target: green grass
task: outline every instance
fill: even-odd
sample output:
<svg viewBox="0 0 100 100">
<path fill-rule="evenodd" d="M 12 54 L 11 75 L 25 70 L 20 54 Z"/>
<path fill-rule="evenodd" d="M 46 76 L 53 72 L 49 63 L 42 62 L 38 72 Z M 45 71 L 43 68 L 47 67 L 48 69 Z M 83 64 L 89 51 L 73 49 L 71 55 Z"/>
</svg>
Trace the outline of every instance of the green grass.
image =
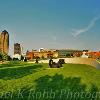
<svg viewBox="0 0 100 100">
<path fill-rule="evenodd" d="M 88 65 L 72 64 L 65 64 L 64 63 L 63 68 L 56 69 L 58 68 L 49 69 L 48 66 L 48 64 L 31 64 L 23 62 L 8 62 L 10 63 L 0 65 L 0 100 L 95 100 L 100 100 L 100 94 L 99 96 L 100 88 L 100 70 L 98 70 L 93 67 Z"/>
</svg>

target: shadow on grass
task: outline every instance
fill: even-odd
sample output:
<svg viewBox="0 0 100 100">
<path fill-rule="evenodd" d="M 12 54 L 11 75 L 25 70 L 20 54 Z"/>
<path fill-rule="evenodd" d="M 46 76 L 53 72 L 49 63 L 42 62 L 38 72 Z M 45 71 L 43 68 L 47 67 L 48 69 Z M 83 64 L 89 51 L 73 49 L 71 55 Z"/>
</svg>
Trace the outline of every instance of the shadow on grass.
<svg viewBox="0 0 100 100">
<path fill-rule="evenodd" d="M 7 80 L 20 78 L 33 73 L 37 72 L 37 69 L 42 67 L 42 65 L 32 65 L 34 66 L 20 67 L 16 68 L 12 68 L 0 69 L 0 79 L 2 79 Z"/>
<path fill-rule="evenodd" d="M 12 96 L 13 97 L 8 96 L 8 100 L 100 100 L 100 95 L 96 86 L 95 85 L 91 85 L 91 88 L 88 90 L 86 90 L 86 85 L 81 83 L 81 78 L 79 77 L 71 77 L 65 78 L 61 75 L 56 74 L 56 75 L 52 77 L 47 75 L 48 76 L 41 77 L 35 81 L 36 83 L 36 87 L 34 90 L 33 87 L 29 87 L 27 86 L 18 91 L 15 92 Z M 1 97 L 4 98 L 4 97 L 5 96 Z"/>
</svg>

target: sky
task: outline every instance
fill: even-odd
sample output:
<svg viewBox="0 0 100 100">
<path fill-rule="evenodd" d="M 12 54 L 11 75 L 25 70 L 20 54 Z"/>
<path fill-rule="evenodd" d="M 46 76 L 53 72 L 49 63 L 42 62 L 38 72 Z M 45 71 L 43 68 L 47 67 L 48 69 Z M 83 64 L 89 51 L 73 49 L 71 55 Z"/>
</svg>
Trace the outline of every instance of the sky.
<svg viewBox="0 0 100 100">
<path fill-rule="evenodd" d="M 0 32 L 4 30 L 8 30 L 10 37 L 10 54 L 13 54 L 13 47 L 14 43 L 19 43 L 23 46 L 24 52 L 27 50 L 37 49 L 42 48 L 50 48 L 60 49 L 64 48 L 71 49 L 80 49 L 99 50 L 100 52 L 100 38 L 99 40 L 100 34 L 100 0 L 0 0 Z"/>
</svg>

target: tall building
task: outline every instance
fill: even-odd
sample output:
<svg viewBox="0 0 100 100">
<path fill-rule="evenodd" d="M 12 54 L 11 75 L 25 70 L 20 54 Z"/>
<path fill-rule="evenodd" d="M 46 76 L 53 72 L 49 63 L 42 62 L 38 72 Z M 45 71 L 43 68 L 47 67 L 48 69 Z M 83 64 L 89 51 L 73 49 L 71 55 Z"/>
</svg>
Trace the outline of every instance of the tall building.
<svg viewBox="0 0 100 100">
<path fill-rule="evenodd" d="M 14 55 L 17 54 L 21 55 L 21 47 L 19 43 L 15 43 L 14 46 Z"/>
<path fill-rule="evenodd" d="M 4 53 L 8 54 L 9 50 L 9 33 L 5 30 L 1 32 L 0 37 L 0 50 L 3 54 Z"/>
</svg>

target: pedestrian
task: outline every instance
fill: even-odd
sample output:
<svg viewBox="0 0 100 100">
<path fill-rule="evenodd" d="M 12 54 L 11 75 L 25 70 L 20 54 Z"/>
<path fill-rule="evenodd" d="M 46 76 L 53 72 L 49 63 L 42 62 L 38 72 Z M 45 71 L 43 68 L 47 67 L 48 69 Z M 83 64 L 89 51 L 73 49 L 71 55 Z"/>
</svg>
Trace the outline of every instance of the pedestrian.
<svg viewBox="0 0 100 100">
<path fill-rule="evenodd" d="M 49 63 L 50 68 L 54 67 L 53 66 L 53 62 L 52 58 L 50 58 Z"/>
<path fill-rule="evenodd" d="M 36 62 L 38 65 L 38 58 L 36 58 Z"/>
</svg>

